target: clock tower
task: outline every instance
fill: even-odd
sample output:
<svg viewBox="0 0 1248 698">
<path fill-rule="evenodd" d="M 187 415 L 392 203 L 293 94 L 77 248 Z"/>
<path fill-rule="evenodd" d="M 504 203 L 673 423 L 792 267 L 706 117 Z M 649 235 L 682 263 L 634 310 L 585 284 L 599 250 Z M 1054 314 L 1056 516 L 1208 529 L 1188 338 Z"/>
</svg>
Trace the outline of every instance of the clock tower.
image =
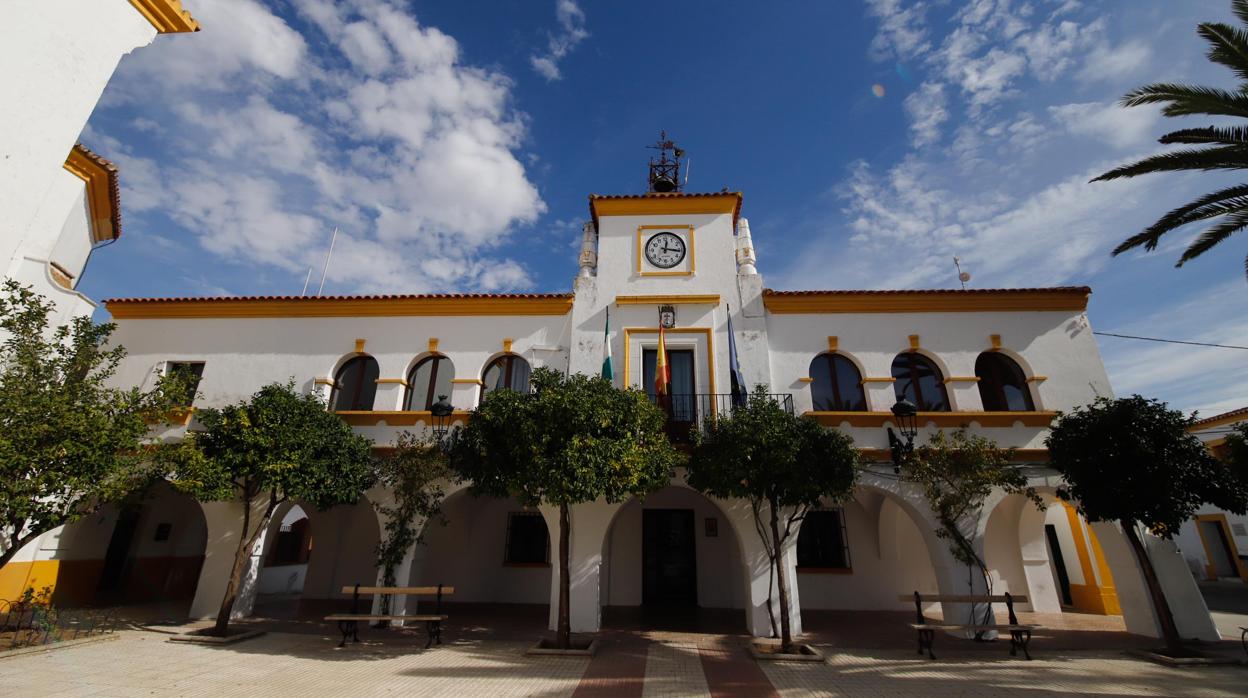
<svg viewBox="0 0 1248 698">
<path fill-rule="evenodd" d="M 730 392 L 727 326 L 730 312 L 745 384 L 770 383 L 761 277 L 757 271 L 748 222 L 740 216 L 744 196 L 739 192 L 692 193 L 685 191 L 682 176 L 688 176 L 685 154 L 664 132 L 651 148 L 659 153 L 649 159 L 645 194 L 589 195 L 590 221 L 585 224 L 575 289 L 570 370 L 595 375 L 602 364 L 604 329 L 609 311 L 611 354 L 620 370 L 615 371 L 616 385 L 646 388 L 657 341 L 661 307 L 674 311 L 671 329 L 665 327 L 665 346 L 685 365 L 683 390 L 701 396 Z"/>
</svg>

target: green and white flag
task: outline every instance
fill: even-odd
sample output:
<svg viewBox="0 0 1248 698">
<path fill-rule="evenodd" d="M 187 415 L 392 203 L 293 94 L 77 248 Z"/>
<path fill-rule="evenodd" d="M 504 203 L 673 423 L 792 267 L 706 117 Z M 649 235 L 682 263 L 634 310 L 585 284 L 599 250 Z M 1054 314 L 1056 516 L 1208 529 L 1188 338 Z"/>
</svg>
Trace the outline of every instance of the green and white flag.
<svg viewBox="0 0 1248 698">
<path fill-rule="evenodd" d="M 602 369 L 601 375 L 604 379 L 613 380 L 613 373 L 611 351 L 611 345 L 609 327 L 609 309 L 608 307 L 606 323 L 604 329 L 604 347 Z"/>
</svg>

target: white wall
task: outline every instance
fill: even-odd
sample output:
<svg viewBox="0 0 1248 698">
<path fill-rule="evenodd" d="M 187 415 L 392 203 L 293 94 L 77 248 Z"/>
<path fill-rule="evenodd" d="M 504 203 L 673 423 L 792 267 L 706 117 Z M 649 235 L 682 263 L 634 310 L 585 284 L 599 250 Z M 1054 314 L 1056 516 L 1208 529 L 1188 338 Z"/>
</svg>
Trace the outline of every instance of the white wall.
<svg viewBox="0 0 1248 698">
<path fill-rule="evenodd" d="M 901 610 L 911 608 L 910 604 L 898 600 L 899 595 L 909 594 L 916 590 L 922 593 L 938 593 L 937 581 L 926 544 L 914 521 L 898 504 L 888 497 L 859 490 L 855 495 L 855 499 L 843 505 L 846 530 L 849 542 L 852 573 L 797 572 L 803 609 Z"/>
<path fill-rule="evenodd" d="M 715 504 L 694 491 L 681 487 L 668 487 L 639 500 L 631 501 L 619 510 L 611 524 L 605 560 L 606 569 L 606 584 L 602 592 L 603 604 L 614 606 L 636 606 L 642 604 L 642 522 L 644 509 L 692 509 L 694 517 L 697 591 L 698 606 L 705 608 L 745 608 L 745 599 L 739 543 L 730 522 Z M 708 517 L 717 519 L 718 537 L 705 536 L 705 521 Z"/>
<path fill-rule="evenodd" d="M 420 562 L 414 583 L 421 586 L 452 585 L 456 591 L 447 601 L 460 602 L 546 604 L 550 595 L 552 572 L 557 566 L 557 551 L 554 536 L 550 537 L 552 565 L 543 566 L 510 566 L 504 563 L 508 513 L 524 511 L 518 503 L 510 499 L 474 498 L 465 491 L 448 498 L 443 507 L 444 526 L 435 521 L 428 524 L 424 532 L 424 543 L 417 546 L 417 555 Z"/>
<path fill-rule="evenodd" d="M 368 500 L 363 499 L 354 505 L 340 505 L 323 512 L 304 506 L 309 518 L 312 544 L 302 594 L 302 598 L 344 599 L 341 588 L 357 584 L 372 585 L 376 577 L 376 547 L 381 539 L 377 516 Z"/>
<path fill-rule="evenodd" d="M 0 65 L 6 66 L 0 81 L 0 145 L 0 208 L 6 214 L 0 225 L 0 268 L 7 270 L 28 235 L 52 242 L 60 235 L 66 207 L 46 197 L 51 186 L 65 171 L 61 168 L 123 54 L 152 42 L 157 30 L 131 4 L 118 0 L 8 0 L 0 5 Z M 55 225 L 32 228 L 42 206 L 56 207 Z"/>
</svg>

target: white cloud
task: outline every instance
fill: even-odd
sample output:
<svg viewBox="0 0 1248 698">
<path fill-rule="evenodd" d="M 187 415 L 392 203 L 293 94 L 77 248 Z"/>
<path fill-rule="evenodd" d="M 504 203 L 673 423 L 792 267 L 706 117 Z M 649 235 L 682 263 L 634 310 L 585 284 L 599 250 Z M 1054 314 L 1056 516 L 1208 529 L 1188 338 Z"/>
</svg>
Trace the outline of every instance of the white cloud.
<svg viewBox="0 0 1248 698">
<path fill-rule="evenodd" d="M 904 108 L 909 118 L 913 145 L 917 148 L 937 142 L 940 138 L 940 127 L 949 118 L 943 84 L 934 82 L 926 82 L 904 100 Z"/>
<path fill-rule="evenodd" d="M 580 43 L 590 35 L 585 27 L 586 17 L 574 0 L 556 0 L 556 18 L 560 28 L 558 34 L 552 34 L 549 38 L 546 52 L 540 55 L 536 54 L 530 57 L 531 66 L 548 81 L 560 80 L 562 76 L 558 63 Z"/>
<path fill-rule="evenodd" d="M 141 214 L 160 210 L 192 234 L 202 248 L 233 263 L 279 269 L 301 278 L 308 265 L 320 267 L 332 228 L 341 228 L 328 278 L 335 290 L 418 291 L 524 288 L 533 281 L 516 261 L 493 256 L 513 228 L 535 221 L 546 207 L 517 155 L 526 132 L 526 117 L 511 106 L 512 83 L 506 75 L 461 63 L 457 41 L 435 28 L 424 26 L 393 0 L 305 0 L 297 9 L 313 28 L 306 37 L 252 0 L 224 0 L 207 13 L 196 11 L 205 28 L 189 42 L 157 42 L 120 66 L 112 103 L 139 110 L 164 129 L 151 137 L 164 148 L 159 161 L 119 148 L 108 153 L 122 167 L 126 211 Z M 228 93 L 201 89 L 202 82 L 230 85 Z M 285 60 L 297 56 L 298 70 L 288 70 Z"/>
<path fill-rule="evenodd" d="M 868 14 L 879 19 L 879 28 L 871 44 L 872 56 L 878 60 L 889 58 L 908 59 L 924 54 L 930 49 L 925 18 L 926 6 L 924 2 L 914 3 L 908 7 L 903 7 L 903 0 L 867 0 Z"/>
<path fill-rule="evenodd" d="M 1243 386 L 1248 385 L 1248 364 L 1243 350 L 1158 343 L 1101 336 L 1098 340 L 1114 388 L 1119 395 L 1138 393 L 1147 396 L 1165 395 L 1173 407 L 1187 411 L 1198 410 L 1205 417 L 1248 405 Z M 1248 306 L 1241 277 L 1223 283 L 1210 285 L 1127 324 L 1093 328 L 1100 331 L 1248 347 Z"/>
<path fill-rule="evenodd" d="M 1151 59 L 1151 49 L 1145 42 L 1138 40 L 1129 40 L 1114 47 L 1107 43 L 1098 45 L 1081 60 L 1082 66 L 1076 75 L 1083 82 L 1103 81 L 1120 81 L 1136 74 Z"/>
<path fill-rule="evenodd" d="M 1061 126 L 1071 133 L 1091 137 L 1121 149 L 1137 147 L 1151 141 L 1160 117 L 1156 110 L 1144 108 L 1124 108 L 1114 103 L 1074 103 L 1049 107 L 1049 112 Z"/>
</svg>

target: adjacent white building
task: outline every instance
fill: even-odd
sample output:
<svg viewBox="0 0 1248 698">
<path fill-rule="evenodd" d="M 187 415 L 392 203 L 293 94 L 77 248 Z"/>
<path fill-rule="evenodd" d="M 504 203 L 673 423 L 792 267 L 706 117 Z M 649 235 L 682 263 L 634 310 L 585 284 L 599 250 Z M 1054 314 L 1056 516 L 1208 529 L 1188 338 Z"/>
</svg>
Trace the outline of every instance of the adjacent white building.
<svg viewBox="0 0 1248 698">
<path fill-rule="evenodd" d="M 384 448 L 400 431 L 428 429 L 431 404 L 446 394 L 460 423 L 490 390 L 525 388 L 535 367 L 598 374 L 608 311 L 617 386 L 651 386 L 661 309 L 673 316 L 666 333 L 673 383 L 671 434 L 679 441 L 706 414 L 729 408 L 729 317 L 747 385 L 763 384 L 791 409 L 850 434 L 871 464 L 850 501 L 829 502 L 806 522 L 794 548 L 785 552 L 795 619 L 803 609 L 905 609 L 897 596 L 911 592 L 965 593 L 968 571 L 953 560 L 923 499 L 892 473 L 885 429 L 894 423 L 889 408 L 902 396 L 920 405 L 921 440 L 936 430 L 963 426 L 1011 447 L 1050 506 L 1041 512 L 1016 496 L 994 496 L 978 518 L 976 542 L 991 570 L 994 590 L 1026 594 L 1035 612 L 1122 613 L 1131 632 L 1157 634 L 1141 575 L 1121 531 L 1113 524 L 1088 525 L 1053 497 L 1057 474 L 1045 467 L 1044 436 L 1055 413 L 1112 393 L 1085 314 L 1089 288 L 899 291 L 772 291 L 762 283 L 740 193 L 672 193 L 590 197 L 577 277 L 571 293 L 117 299 L 106 302 L 128 356 L 116 378 L 121 384 L 149 386 L 164 372 L 185 364 L 201 374 L 199 406 L 219 406 L 246 398 L 266 383 L 293 379 L 300 390 L 321 393 L 344 419 Z M 735 608 L 743 628 L 767 635 L 768 566 L 745 502 L 712 500 L 687 488 L 678 472 L 670 486 L 641 500 L 573 507 L 572 624 L 580 632 L 610 625 L 613 610 Z M 431 525 L 400 568 L 399 582 L 453 584 L 458 603 L 553 604 L 556 592 L 550 561 L 558 529 L 553 511 L 528 511 L 513 501 L 474 498 L 454 486 L 445 504 L 447 526 Z M 92 530 L 79 543 L 39 547 L 34 559 L 76 567 L 80 576 L 112 569 L 101 588 L 115 588 L 117 575 L 145 588 L 175 589 L 189 599 L 192 616 L 212 616 L 219 603 L 242 516 L 237 504 L 196 504 L 167 492 L 148 506 L 172 506 L 167 517 L 142 515 L 103 545 L 110 514 L 68 528 Z M 249 612 L 257 587 L 311 599 L 337 599 L 340 586 L 377 578 L 372 552 L 383 527 L 371 505 L 390 496 L 377 489 L 358 505 L 317 512 L 306 506 L 311 544 L 294 538 L 294 519 L 283 509 L 256 549 L 241 613 Z M 1151 540 L 1151 551 L 1185 637 L 1218 637 L 1186 564 L 1171 543 Z M 199 580 L 192 590 L 175 581 L 195 571 Z M 148 545 L 158 539 L 189 544 L 157 550 Z"/>
<path fill-rule="evenodd" d="M 1176 540 L 1195 577 L 1205 580 L 1236 579 L 1248 582 L 1248 516 L 1222 510 L 1205 504 L 1197 512 L 1195 517 L 1182 526 Z M 1241 424 L 1248 423 L 1248 406 L 1195 421 L 1190 430 L 1219 456 L 1225 448 L 1228 434 Z"/>
<path fill-rule="evenodd" d="M 30 285 L 57 304 L 56 324 L 93 312 L 96 304 L 75 290 L 93 249 L 116 241 L 121 232 L 116 167 L 76 142 L 123 55 L 151 43 L 158 34 L 198 31 L 199 26 L 178 0 L 8 0 L 0 6 L 0 96 L 0 213 L 0 274 Z"/>
</svg>

